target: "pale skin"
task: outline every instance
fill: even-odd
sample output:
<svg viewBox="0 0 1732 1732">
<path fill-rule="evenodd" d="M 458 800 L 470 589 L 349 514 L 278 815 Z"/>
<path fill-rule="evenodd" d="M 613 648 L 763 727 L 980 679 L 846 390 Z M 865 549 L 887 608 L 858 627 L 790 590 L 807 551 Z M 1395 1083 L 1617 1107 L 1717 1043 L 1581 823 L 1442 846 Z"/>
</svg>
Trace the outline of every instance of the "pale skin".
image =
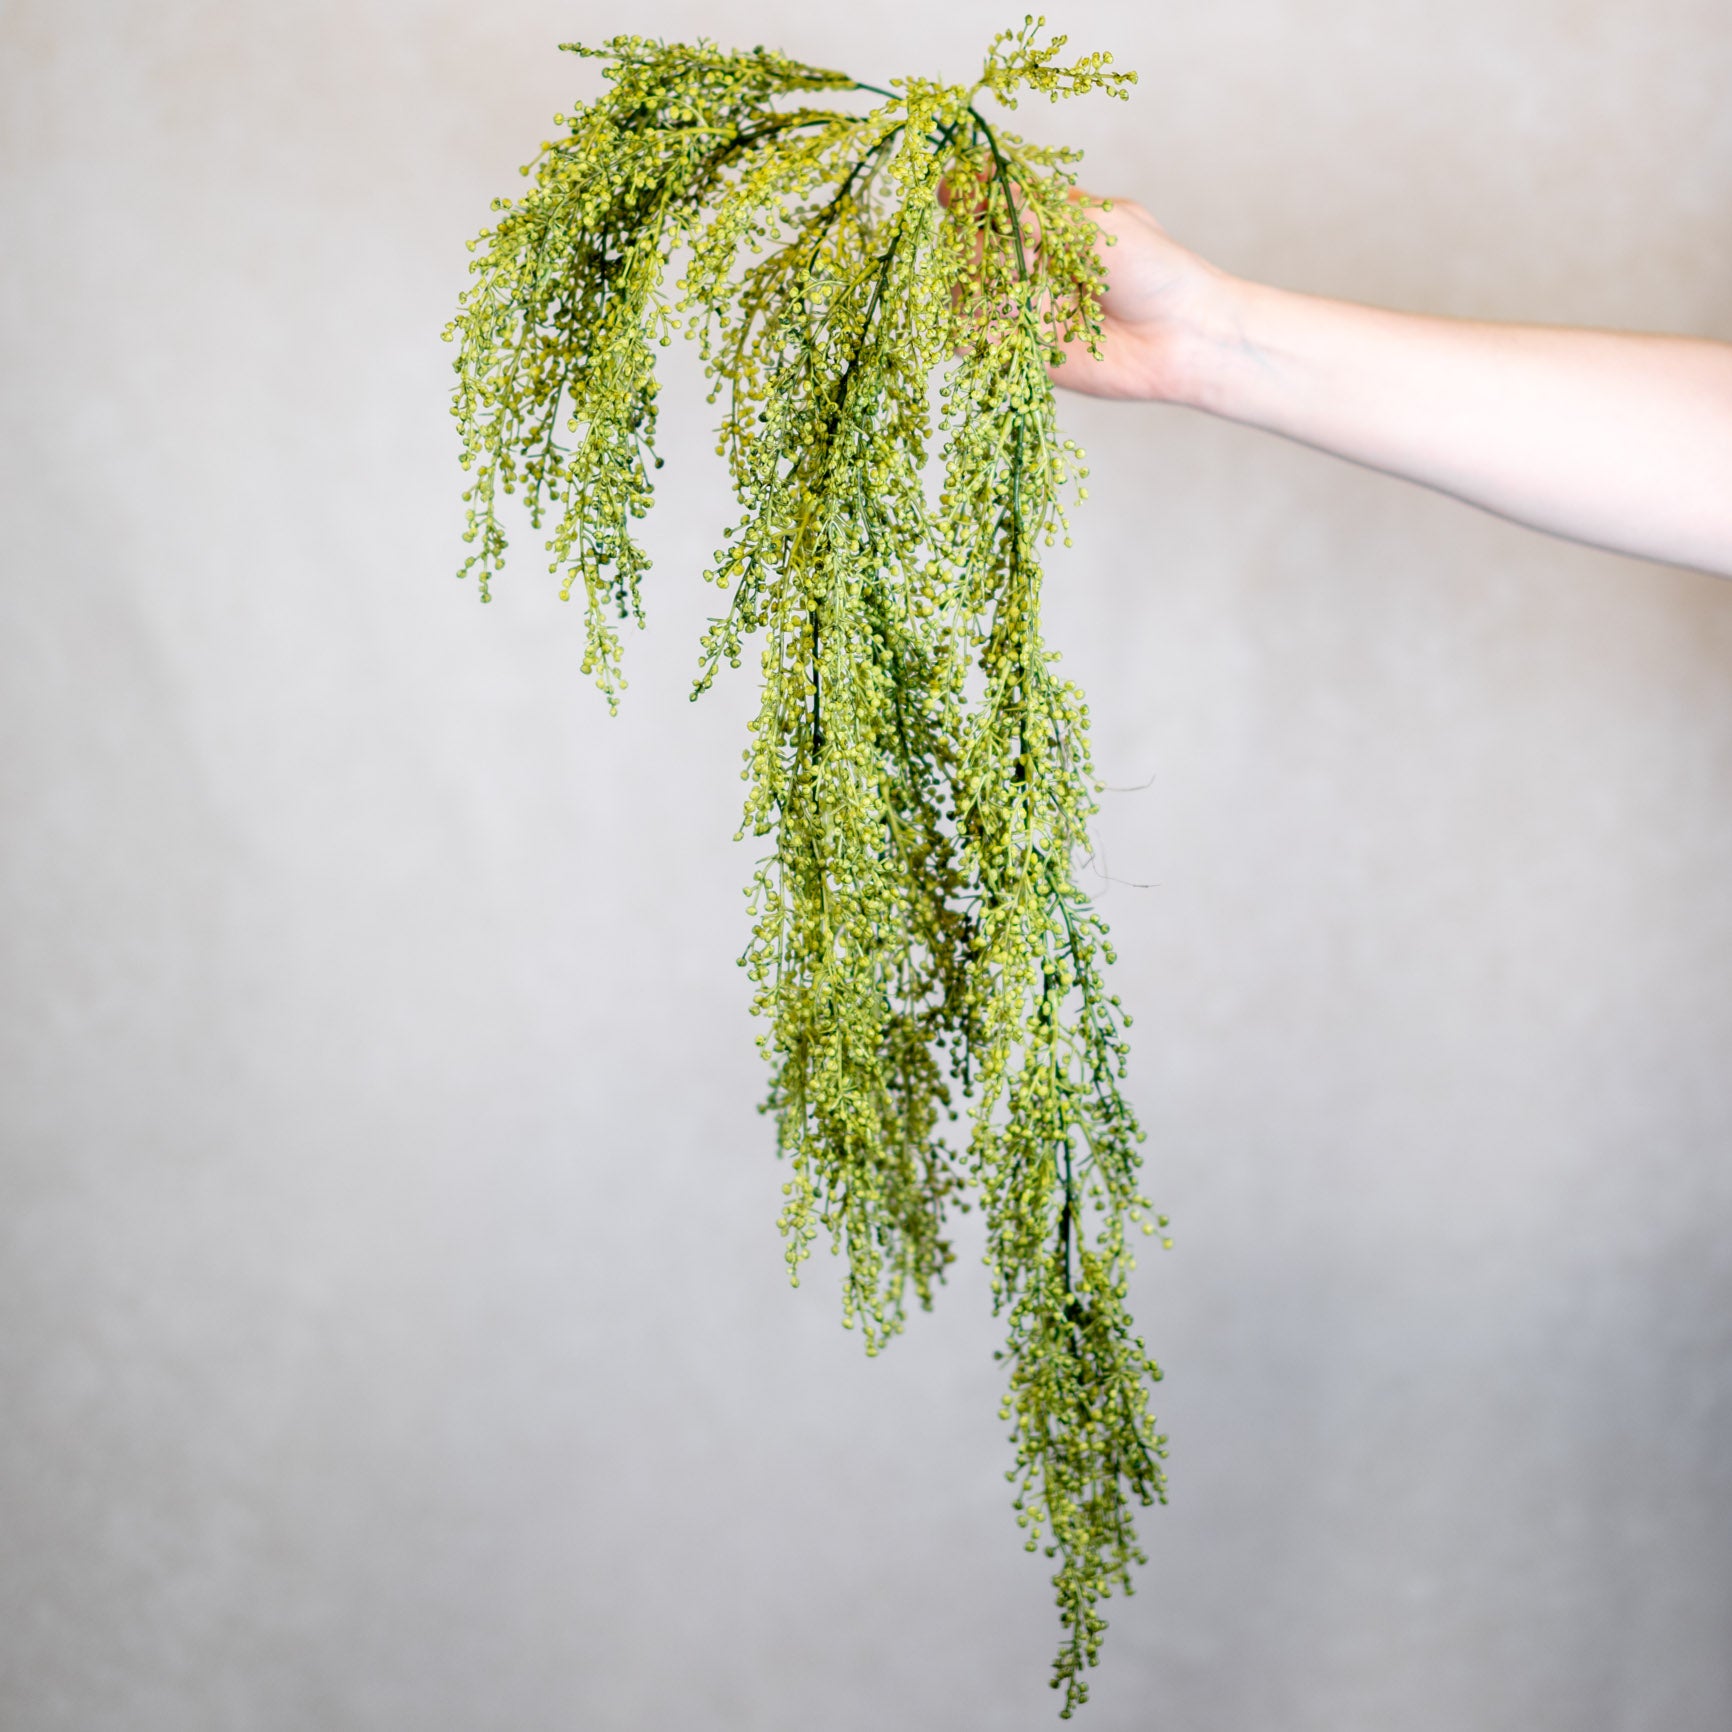
<svg viewBox="0 0 1732 1732">
<path fill-rule="evenodd" d="M 1265 430 L 1442 492 L 1542 532 L 1640 558 L 1732 578 L 1732 343 L 1682 336 L 1493 322 L 1403 312 L 1289 291 L 1233 277 L 1173 240 L 1143 206 L 1115 198 L 1109 211 L 1091 203 L 1108 275 L 1100 359 L 1076 341 L 1050 373 L 1055 383 L 1087 394 L 1181 404 Z"/>
</svg>

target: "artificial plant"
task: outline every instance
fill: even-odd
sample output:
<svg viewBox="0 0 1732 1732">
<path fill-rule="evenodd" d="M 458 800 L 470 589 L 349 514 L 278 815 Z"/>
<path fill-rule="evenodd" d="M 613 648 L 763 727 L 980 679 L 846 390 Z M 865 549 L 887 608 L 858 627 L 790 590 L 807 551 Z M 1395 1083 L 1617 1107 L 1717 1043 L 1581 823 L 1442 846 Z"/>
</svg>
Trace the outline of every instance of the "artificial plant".
<svg viewBox="0 0 1732 1732">
<path fill-rule="evenodd" d="M 773 53 L 616 36 L 601 47 L 563 46 L 606 61 L 607 93 L 573 111 L 531 164 L 523 197 L 497 199 L 452 325 L 472 571 L 484 600 L 506 553 L 500 494 L 521 493 L 566 595 L 585 598 L 588 671 L 618 706 L 621 620 L 639 621 L 658 404 L 655 353 L 681 327 L 699 343 L 740 512 L 704 577 L 732 598 L 705 634 L 694 699 L 761 638 L 762 695 L 746 755 L 744 832 L 771 839 L 751 882 L 748 969 L 787 1180 L 781 1224 L 794 1281 L 822 1225 L 844 1262 L 843 1313 L 874 1354 L 903 1326 L 910 1295 L 925 1308 L 953 1255 L 946 1214 L 982 1209 L 995 1310 L 1004 1316 L 1016 1518 L 1051 1558 L 1064 1637 L 1052 1676 L 1067 1716 L 1083 1701 L 1105 1623 L 1097 1604 L 1140 1563 L 1132 1506 L 1165 1499 L 1164 1446 L 1148 1405 L 1157 1368 L 1127 1313 L 1127 1222 L 1165 1226 L 1139 1191 L 1139 1129 L 1122 1091 L 1130 1019 L 1104 983 L 1108 930 L 1076 881 L 1094 805 L 1086 704 L 1040 633 L 1041 553 L 1066 527 L 1061 494 L 1087 477 L 1080 449 L 1057 429 L 1048 366 L 1099 351 L 1100 235 L 1069 170 L 1080 153 L 1032 144 L 988 122 L 982 96 L 1014 110 L 1019 92 L 1123 95 L 1134 78 L 1097 53 L 1064 65 L 1035 18 L 996 38 L 973 86 L 906 77 L 883 89 Z M 877 105 L 815 106 L 812 98 L 862 94 Z"/>
</svg>

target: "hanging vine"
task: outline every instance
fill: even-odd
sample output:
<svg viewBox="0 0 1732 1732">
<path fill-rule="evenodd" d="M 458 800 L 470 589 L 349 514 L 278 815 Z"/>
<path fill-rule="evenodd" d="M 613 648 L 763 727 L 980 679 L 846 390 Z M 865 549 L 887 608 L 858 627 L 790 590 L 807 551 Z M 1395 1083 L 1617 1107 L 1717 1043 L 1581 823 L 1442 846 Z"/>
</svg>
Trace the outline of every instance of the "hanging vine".
<svg viewBox="0 0 1732 1732">
<path fill-rule="evenodd" d="M 1037 146 L 987 122 L 981 96 L 1128 94 L 1105 53 L 1061 64 L 1034 18 L 996 38 L 973 87 L 905 77 L 885 90 L 772 53 L 621 37 L 573 52 L 605 59 L 606 94 L 571 113 L 529 166 L 526 195 L 496 200 L 452 324 L 470 557 L 483 601 L 507 554 L 500 495 L 520 493 L 566 596 L 584 596 L 587 672 L 618 708 L 622 621 L 642 622 L 640 521 L 652 503 L 658 401 L 654 355 L 680 328 L 698 341 L 740 512 L 704 577 L 730 598 L 704 635 L 693 698 L 758 642 L 764 685 L 746 756 L 745 832 L 771 840 L 750 887 L 749 975 L 786 1179 L 781 1223 L 793 1280 L 822 1230 L 843 1262 L 843 1315 L 875 1355 L 945 1278 L 949 1212 L 982 1209 L 995 1310 L 1004 1317 L 1016 1519 L 1050 1559 L 1064 1636 L 1052 1678 L 1067 1717 L 1085 1698 L 1112 1590 L 1132 1591 L 1134 1508 L 1167 1496 L 1148 1387 L 1161 1376 L 1127 1312 L 1127 1224 L 1165 1227 L 1139 1189 L 1141 1131 L 1122 1092 L 1130 1018 L 1104 984 L 1108 930 L 1076 882 L 1094 804 L 1086 703 L 1041 636 L 1041 555 L 1067 527 L 1061 495 L 1087 478 L 1080 449 L 1058 432 L 1048 371 L 1073 343 L 1098 354 L 1104 270 L 1068 150 Z M 865 113 L 810 104 L 818 93 L 878 97 Z M 925 477 L 935 443 L 942 485 L 932 498 Z"/>
</svg>

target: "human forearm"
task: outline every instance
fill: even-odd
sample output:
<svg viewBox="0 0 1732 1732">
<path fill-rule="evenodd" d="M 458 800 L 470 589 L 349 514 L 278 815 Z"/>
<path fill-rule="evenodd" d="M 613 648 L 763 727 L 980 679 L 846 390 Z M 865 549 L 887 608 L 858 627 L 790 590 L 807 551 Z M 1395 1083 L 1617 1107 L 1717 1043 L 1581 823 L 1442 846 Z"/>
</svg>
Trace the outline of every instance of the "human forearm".
<svg viewBox="0 0 1732 1732">
<path fill-rule="evenodd" d="M 1682 337 L 1481 322 L 1395 312 L 1219 277 L 1208 316 L 1192 334 L 1169 397 L 1435 488 L 1529 526 L 1616 551 L 1732 576 L 1732 344 Z"/>
</svg>

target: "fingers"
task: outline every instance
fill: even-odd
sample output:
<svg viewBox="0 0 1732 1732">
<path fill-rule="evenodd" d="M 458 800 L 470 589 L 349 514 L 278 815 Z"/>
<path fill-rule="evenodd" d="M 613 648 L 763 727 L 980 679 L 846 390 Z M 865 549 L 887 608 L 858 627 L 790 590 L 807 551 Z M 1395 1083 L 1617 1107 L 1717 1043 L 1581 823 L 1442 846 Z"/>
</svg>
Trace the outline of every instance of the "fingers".
<svg viewBox="0 0 1732 1732">
<path fill-rule="evenodd" d="M 977 216 L 984 210 L 992 177 L 989 171 L 975 176 L 974 198 L 970 213 Z M 958 190 L 953 184 L 954 166 L 940 177 L 936 193 L 940 203 L 947 211 L 958 196 Z"/>
<path fill-rule="evenodd" d="M 1025 200 L 1023 186 L 994 164 L 970 169 L 954 162 L 938 180 L 937 197 L 944 210 L 963 225 L 967 273 L 978 287 L 988 242 L 998 251 L 1016 243 L 1022 266 L 1040 288 L 1042 321 L 1054 313 L 1053 288 L 1035 268 L 1043 233 L 1040 208 Z M 1064 188 L 1068 206 L 1081 209 L 1094 224 L 1096 248 L 1110 246 L 1117 237 L 1111 212 L 1115 204 L 1128 205 L 1128 201 L 1104 199 L 1076 185 Z M 968 295 L 963 281 L 952 284 L 952 308 L 959 308 Z M 1049 366 L 1048 375 L 1055 383 L 1073 383 L 1060 365 Z M 1066 339 L 1065 351 L 1077 348 L 1079 343 Z M 1009 221 L 1017 223 L 1013 244 Z M 958 356 L 969 352 L 965 347 L 958 347 Z"/>
<path fill-rule="evenodd" d="M 995 186 L 1000 180 L 999 174 L 992 166 L 975 172 L 972 200 L 961 185 L 953 181 L 954 168 L 939 179 L 937 194 L 940 202 L 948 212 L 959 197 L 963 199 L 976 227 L 974 261 L 978 267 L 985 244 L 984 223 L 980 220 L 986 217 L 992 208 Z M 1020 231 L 1020 246 L 1031 261 L 1040 240 L 1041 228 L 1038 211 L 1025 202 L 1021 185 L 1006 174 L 999 188 L 1008 201 Z"/>
</svg>

